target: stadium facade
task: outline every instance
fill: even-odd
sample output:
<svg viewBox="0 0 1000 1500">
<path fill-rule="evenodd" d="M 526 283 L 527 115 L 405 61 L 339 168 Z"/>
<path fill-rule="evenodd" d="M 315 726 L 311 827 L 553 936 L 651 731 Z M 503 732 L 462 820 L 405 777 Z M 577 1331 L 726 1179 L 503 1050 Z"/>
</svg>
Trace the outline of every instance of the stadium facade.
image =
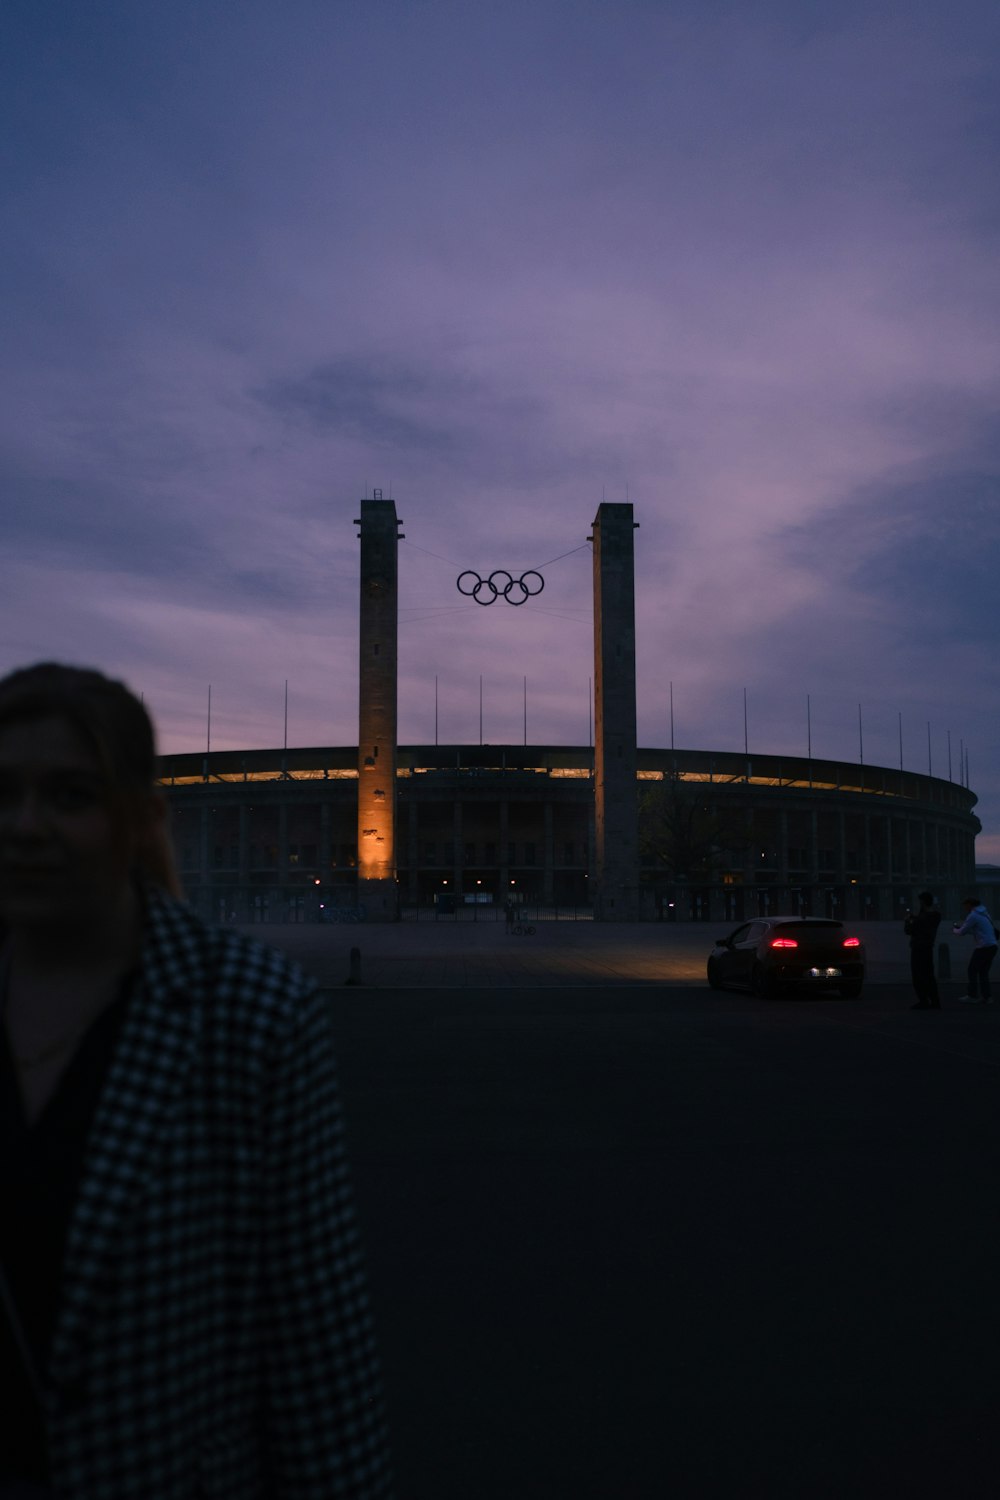
<svg viewBox="0 0 1000 1500">
<path fill-rule="evenodd" d="M 531 907 L 613 921 L 660 917 L 732 921 L 782 909 L 878 920 L 894 917 L 929 886 L 950 910 L 975 880 L 976 796 L 965 786 L 926 775 L 830 760 L 637 747 L 636 722 L 633 508 L 626 504 L 601 504 L 593 524 L 594 747 L 397 745 L 398 521 L 393 503 L 378 492 L 361 503 L 359 745 L 173 755 L 160 763 L 188 898 L 210 917 L 246 921 L 314 920 L 338 916 L 390 921 L 409 909 L 500 908 L 510 895 Z M 479 585 L 487 602 L 498 590 L 488 580 Z"/>
<path fill-rule="evenodd" d="M 951 911 L 975 881 L 975 795 L 957 783 L 915 773 L 838 761 L 686 750 L 638 749 L 635 788 L 648 827 L 679 792 L 696 816 L 709 818 L 713 849 L 703 870 L 682 874 L 652 831 L 641 839 L 637 885 L 625 904 L 641 917 L 729 921 L 786 909 L 873 919 L 896 917 L 927 886 Z M 598 878 L 593 750 L 584 746 L 398 746 L 395 907 L 450 906 L 453 902 L 500 906 L 507 896 L 568 915 L 590 910 Z M 244 921 L 317 920 L 322 914 L 347 915 L 359 905 L 358 748 L 230 751 L 166 756 L 160 764 L 186 893 L 207 914 Z"/>
</svg>

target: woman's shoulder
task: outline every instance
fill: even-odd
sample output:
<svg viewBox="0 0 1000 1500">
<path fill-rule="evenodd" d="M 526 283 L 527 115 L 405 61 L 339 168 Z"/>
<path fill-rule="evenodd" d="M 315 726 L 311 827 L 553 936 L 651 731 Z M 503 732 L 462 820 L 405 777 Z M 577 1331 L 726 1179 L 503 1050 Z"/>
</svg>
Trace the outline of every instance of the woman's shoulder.
<svg viewBox="0 0 1000 1500">
<path fill-rule="evenodd" d="M 319 1089 L 335 1095 L 336 1061 L 328 1006 L 312 978 L 286 955 L 234 929 L 211 924 L 185 904 L 154 891 L 147 900 L 147 920 L 137 1000 L 151 1035 L 159 1034 L 166 1016 L 179 1008 L 191 1010 L 195 1068 L 192 1098 L 205 1098 L 204 1088 L 210 1090 L 213 1106 L 227 1119 L 238 1117 L 242 1128 L 258 1117 L 264 1099 L 275 1099 L 274 1088 Z"/>
<path fill-rule="evenodd" d="M 215 1002 L 281 1008 L 298 1005 L 316 992 L 316 983 L 291 957 L 234 929 L 210 924 L 187 905 L 155 889 L 146 893 L 147 924 L 144 962 L 157 980 L 166 979 L 189 990 L 200 991 Z"/>
</svg>

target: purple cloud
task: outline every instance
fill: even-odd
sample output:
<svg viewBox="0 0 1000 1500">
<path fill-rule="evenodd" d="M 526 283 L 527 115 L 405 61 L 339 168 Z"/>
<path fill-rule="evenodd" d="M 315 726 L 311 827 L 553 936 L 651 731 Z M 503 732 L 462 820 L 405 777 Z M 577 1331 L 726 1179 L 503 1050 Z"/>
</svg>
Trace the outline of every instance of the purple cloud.
<svg viewBox="0 0 1000 1500">
<path fill-rule="evenodd" d="M 158 11 L 15 5 L 2 89 L 8 332 L 1 367 L 5 550 L 4 665 L 51 654 L 96 661 L 128 676 L 156 707 L 166 748 L 197 748 L 211 680 L 216 744 L 275 742 L 288 678 L 296 743 L 351 742 L 356 735 L 356 501 L 372 485 L 395 491 L 408 539 L 401 552 L 403 737 L 430 739 L 437 675 L 442 738 L 477 739 L 480 673 L 487 739 L 520 739 L 526 675 L 531 739 L 583 741 L 591 661 L 589 556 L 582 546 L 602 494 L 637 505 L 640 738 L 664 743 L 672 681 L 678 744 L 741 748 L 743 687 L 759 750 L 803 750 L 808 692 L 817 754 L 855 755 L 857 704 L 864 704 L 867 758 L 896 764 L 901 713 L 906 764 L 926 766 L 927 721 L 939 772 L 948 730 L 967 747 L 985 828 L 980 857 L 1000 859 L 994 652 L 997 485 L 998 12 L 984 3 L 816 7 L 539 3 L 527 6 L 248 4 L 232 12 L 183 3 Z M 455 593 L 456 568 L 529 567 L 560 555 L 539 601 L 520 611 L 481 610 Z"/>
</svg>

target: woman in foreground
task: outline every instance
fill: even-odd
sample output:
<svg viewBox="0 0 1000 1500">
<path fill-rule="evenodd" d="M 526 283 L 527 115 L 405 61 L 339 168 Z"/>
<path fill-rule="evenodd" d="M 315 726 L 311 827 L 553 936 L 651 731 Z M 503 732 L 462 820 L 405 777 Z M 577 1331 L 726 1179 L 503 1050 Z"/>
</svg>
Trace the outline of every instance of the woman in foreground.
<svg viewBox="0 0 1000 1500">
<path fill-rule="evenodd" d="M 181 903 L 154 774 L 154 731 L 137 697 L 99 673 L 45 663 L 0 680 L 0 1210 L 0 1388 L 16 1393 L 1 1409 L 0 1494 L 49 1493 L 77 1500 L 192 1500 L 196 1495 L 293 1500 L 389 1496 L 389 1467 L 380 1385 L 343 1143 L 329 1025 L 311 983 L 289 960 L 232 932 L 209 928 Z"/>
</svg>

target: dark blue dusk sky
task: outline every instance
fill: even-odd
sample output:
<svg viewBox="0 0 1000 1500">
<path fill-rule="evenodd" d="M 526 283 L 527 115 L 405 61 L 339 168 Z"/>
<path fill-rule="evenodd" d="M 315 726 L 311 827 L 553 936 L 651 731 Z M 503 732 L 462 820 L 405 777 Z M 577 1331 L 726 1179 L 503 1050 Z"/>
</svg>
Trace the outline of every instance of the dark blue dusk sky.
<svg viewBox="0 0 1000 1500">
<path fill-rule="evenodd" d="M 521 740 L 524 674 L 531 741 L 585 743 L 592 651 L 589 550 L 553 562 L 534 604 L 483 609 L 455 592 L 458 568 L 521 570 L 582 546 L 600 500 L 632 500 L 636 511 L 640 743 L 668 744 L 671 681 L 678 746 L 742 750 L 745 687 L 751 751 L 805 753 L 808 693 L 814 754 L 857 758 L 860 702 L 866 762 L 896 765 L 919 769 L 947 775 L 965 748 L 985 827 L 978 858 L 1000 860 L 1000 726 L 997 640 L 1000 543 L 1000 9 L 993 3 L 647 3 L 244 0 L 160 5 L 6 0 L 0 50 L 0 159 L 3 165 L 2 526 L 5 560 L 0 669 L 48 656 L 102 665 L 146 694 L 167 751 L 201 748 L 211 682 L 214 746 L 280 745 L 287 677 L 290 744 L 354 743 L 357 733 L 357 500 L 376 485 L 395 497 L 408 540 L 401 546 L 401 740 L 433 740 L 436 674 L 441 740 L 478 741 L 480 673 L 487 741 Z"/>
</svg>

